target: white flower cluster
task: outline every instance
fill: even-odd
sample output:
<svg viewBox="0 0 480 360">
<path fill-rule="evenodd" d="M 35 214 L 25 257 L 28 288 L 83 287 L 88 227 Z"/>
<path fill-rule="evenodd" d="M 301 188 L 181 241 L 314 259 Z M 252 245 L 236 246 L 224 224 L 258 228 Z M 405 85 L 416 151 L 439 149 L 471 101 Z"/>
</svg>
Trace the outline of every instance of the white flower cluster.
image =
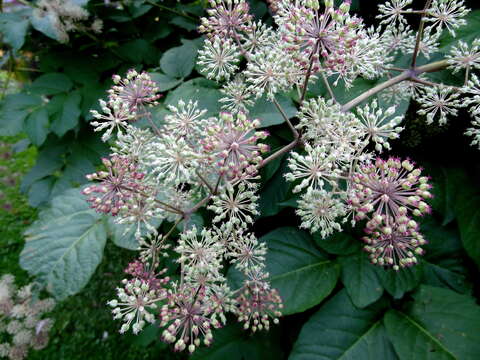
<svg viewBox="0 0 480 360">
<path fill-rule="evenodd" d="M 26 358 L 30 349 L 38 350 L 42 349 L 48 344 L 49 336 L 49 332 L 53 324 L 52 319 L 44 317 L 45 313 L 50 312 L 56 303 L 51 298 L 40 300 L 33 292 L 33 283 L 19 288 L 15 284 L 15 278 L 9 274 L 5 274 L 0 279 L 0 336 L 2 340 L 0 343 L 0 357 L 15 360 L 21 360 Z"/>
<path fill-rule="evenodd" d="M 130 72 L 125 79 L 114 75 L 115 86 L 109 91 L 109 102 L 102 103 L 103 114 L 94 112 L 96 131 L 105 131 L 104 140 L 118 133 L 116 140 L 111 142 L 112 156 L 104 161 L 106 170 L 88 176 L 96 184 L 84 189 L 92 208 L 116 216 L 116 222 L 133 226 L 141 248 L 139 259 L 130 264 L 126 271 L 130 276 L 117 291 L 119 299 L 110 301 L 115 317 L 123 321 L 122 332 L 131 328 L 136 334 L 149 322 L 154 322 L 156 311 L 163 330 L 162 338 L 177 350 L 193 352 L 201 344 L 209 345 L 213 340 L 212 330 L 225 324 L 225 313 L 235 313 L 246 329 L 261 330 L 278 321 L 282 304 L 279 294 L 270 287 L 266 267 L 267 245 L 257 239 L 251 228 L 259 214 L 259 168 L 288 153 L 285 179 L 292 183 L 302 227 L 324 238 L 341 229 L 346 220 L 366 222 L 365 248 L 374 264 L 398 269 L 415 264 L 425 242 L 413 218 L 429 212 L 430 208 L 425 201 L 431 197 L 428 180 L 412 162 L 391 157 L 386 160 L 377 157 L 381 152 L 391 150 L 390 141 L 399 138 L 403 117 L 396 114 L 401 100 L 415 99 L 428 123 L 444 123 L 463 106 L 470 105 L 477 122 L 466 132 L 480 142 L 480 82 L 473 73 L 479 66 L 477 41 L 470 47 L 460 42 L 445 60 L 418 66 L 417 59 L 424 61 L 437 52 L 440 33 L 444 28 L 454 36 L 468 11 L 459 0 L 432 0 L 427 10 L 412 10 L 412 0 L 391 0 L 380 6 L 379 28 L 366 28 L 361 19 L 349 13 L 350 0 L 335 7 L 332 0 L 270 1 L 276 28 L 252 19 L 247 0 L 209 0 L 211 7 L 199 30 L 206 34 L 205 46 L 199 53 L 198 62 L 205 76 L 218 82 L 224 95 L 220 102 L 225 111 L 212 118 L 192 100 L 185 99 L 167 107 L 169 114 L 157 125 L 144 107 L 157 104 L 157 89 L 147 75 Z M 293 135 L 293 141 L 272 153 L 264 142 L 270 134 L 260 129 L 262 121 L 249 117 L 250 110 L 262 96 L 271 102 Z M 378 81 L 378 85 L 341 105 L 334 94 L 340 81 L 348 88 L 358 77 Z M 463 88 L 434 83 L 426 74 L 448 68 L 467 73 Z M 290 118 L 277 100 L 277 94 L 294 88 L 299 109 L 294 118 Z M 179 267 L 179 278 L 171 279 L 159 268 L 170 247 Z M 232 291 L 224 277 L 229 263 L 244 275 L 243 286 Z M 314 81 L 322 81 L 326 96 L 312 97 L 307 90 Z M 211 225 L 205 227 L 197 222 L 194 213 L 202 208 L 210 214 Z M 411 67 L 404 69 L 393 65 L 399 55 L 410 55 Z M 416 33 L 405 18 L 420 15 L 422 31 Z M 132 122 L 144 115 L 150 122 L 151 129 L 140 129 Z M 166 234 L 157 234 L 158 225 L 163 219 L 174 224 Z M 180 239 L 173 243 L 171 238 L 178 230 Z M 461 93 L 469 95 L 466 101 L 459 101 Z"/>
<path fill-rule="evenodd" d="M 44 22 L 48 21 L 52 30 L 60 41 L 65 43 L 69 41 L 69 32 L 90 30 L 96 33 L 101 33 L 103 28 L 103 22 L 99 19 L 95 19 L 87 26 L 85 23 L 88 19 L 90 15 L 88 11 L 78 4 L 73 0 L 40 0 L 35 5 L 33 12 L 33 16 L 42 19 L 41 21 Z"/>
</svg>

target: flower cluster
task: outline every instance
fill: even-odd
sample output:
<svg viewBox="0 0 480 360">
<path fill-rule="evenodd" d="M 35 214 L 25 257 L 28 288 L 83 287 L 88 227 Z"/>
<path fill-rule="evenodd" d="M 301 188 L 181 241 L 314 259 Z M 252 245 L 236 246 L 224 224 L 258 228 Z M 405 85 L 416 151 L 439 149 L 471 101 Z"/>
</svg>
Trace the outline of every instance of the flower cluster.
<svg viewBox="0 0 480 360">
<path fill-rule="evenodd" d="M 126 79 L 116 76 L 107 101 L 100 103 L 104 113 L 93 112 L 95 130 L 104 132 L 104 141 L 116 136 L 111 143 L 112 156 L 103 162 L 107 169 L 88 176 L 98 183 L 83 189 L 90 203 L 98 212 L 114 214 L 116 223 L 135 226 L 140 255 L 125 271 L 129 275 L 117 290 L 117 299 L 109 302 L 115 317 L 122 320 L 121 333 L 131 328 L 136 334 L 148 323 L 158 322 L 162 328 L 162 339 L 178 351 L 194 352 L 200 345 L 211 345 L 215 329 L 225 325 L 227 313 L 235 315 L 245 328 L 254 331 L 266 329 L 278 321 L 283 306 L 279 293 L 270 286 L 266 263 L 268 246 L 252 233 L 252 226 L 259 215 L 260 168 L 285 156 L 284 178 L 291 183 L 301 227 L 326 238 L 343 227 L 346 220 L 365 223 L 364 247 L 374 264 L 398 270 L 415 264 L 425 242 L 415 218 L 431 212 L 427 202 L 431 197 L 429 180 L 412 161 L 378 157 L 384 151 L 389 151 L 403 129 L 401 112 L 411 98 L 419 103 L 419 114 L 425 115 L 429 124 L 443 124 L 463 106 L 468 106 L 476 120 L 466 134 L 475 137 L 474 144 L 480 140 L 480 82 L 473 72 L 479 68 L 478 41 L 469 46 L 460 42 L 444 60 L 420 66 L 416 63 L 437 55 L 441 32 L 444 28 L 454 36 L 468 11 L 460 0 L 432 0 L 424 10 L 412 9 L 412 0 L 390 0 L 379 6 L 380 26 L 366 28 L 363 21 L 350 13 L 350 0 L 343 1 L 337 8 L 332 0 L 269 1 L 275 27 L 253 20 L 247 0 L 209 0 L 211 6 L 198 29 L 207 35 L 198 58 L 199 70 L 208 78 L 218 82 L 223 96 L 219 101 L 224 111 L 213 115 L 190 98 L 164 105 L 168 113 L 158 124 L 146 107 L 158 105 L 158 89 L 146 73 L 128 72 Z M 270 102 L 293 137 L 290 143 L 271 152 L 268 145 L 279 142 L 261 129 L 265 123 L 252 116 L 252 109 L 260 101 Z M 348 89 L 359 77 L 380 82 L 377 86 L 343 104 L 336 97 L 339 83 Z M 436 83 L 428 74 L 446 68 L 465 73 L 465 82 L 461 87 Z M 296 114 L 284 110 L 278 94 L 292 92 L 298 107 Z M 225 276 L 231 266 L 243 275 L 242 286 L 231 290 Z M 406 16 L 420 16 L 420 32 L 415 32 Z M 410 68 L 398 68 L 398 57 L 411 56 Z M 177 267 L 177 274 L 167 277 L 164 257 L 172 257 L 167 267 Z M 308 87 L 320 83 L 324 93 L 314 96 Z M 134 121 L 142 117 L 149 120 L 150 128 L 143 129 Z M 172 223 L 169 230 L 160 235 L 158 229 L 161 221 Z M 209 218 L 204 225 L 195 214 L 201 208 Z"/>
<path fill-rule="evenodd" d="M 17 288 L 14 277 L 7 273 L 0 278 L 0 333 L 2 340 L 0 344 L 0 357 L 15 360 L 21 360 L 26 358 L 30 349 L 38 350 L 42 349 L 48 344 L 49 336 L 49 332 L 53 324 L 52 319 L 43 316 L 52 310 L 55 304 L 53 300 L 49 298 L 41 300 L 34 293 L 32 284 Z"/>
<path fill-rule="evenodd" d="M 36 3 L 36 7 L 34 9 L 33 16 L 39 18 L 39 21 L 46 21 L 41 18 L 47 18 L 51 25 L 51 30 L 59 40 L 60 41 L 65 43 L 69 41 L 69 32 L 90 30 L 96 33 L 102 33 L 103 23 L 100 19 L 94 19 L 88 27 L 85 23 L 90 16 L 87 10 L 82 7 L 74 0 L 41 0 Z"/>
<path fill-rule="evenodd" d="M 118 131 L 120 134 L 127 129 L 129 123 L 133 122 L 143 117 L 150 118 L 151 116 L 146 107 L 158 105 L 157 100 L 161 97 L 158 93 L 158 88 L 147 73 L 143 72 L 139 74 L 137 71 L 132 69 L 127 72 L 126 77 L 122 79 L 119 75 L 114 75 L 113 80 L 114 84 L 108 92 L 108 101 L 100 100 L 101 113 L 96 110 L 91 110 L 91 114 L 95 120 L 90 123 L 95 127 L 95 131 L 102 131 L 106 130 L 102 136 L 102 141 L 107 141 L 112 135 L 113 131 Z"/>
</svg>

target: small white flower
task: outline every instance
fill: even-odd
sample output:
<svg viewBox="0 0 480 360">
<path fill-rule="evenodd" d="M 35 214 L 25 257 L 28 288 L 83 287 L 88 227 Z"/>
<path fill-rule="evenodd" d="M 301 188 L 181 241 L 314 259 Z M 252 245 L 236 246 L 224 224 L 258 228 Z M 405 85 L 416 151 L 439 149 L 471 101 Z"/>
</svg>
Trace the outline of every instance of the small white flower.
<svg viewBox="0 0 480 360">
<path fill-rule="evenodd" d="M 302 219 L 301 227 L 310 230 L 312 233 L 320 230 L 320 235 L 324 238 L 330 235 L 335 231 L 341 231 L 341 220 L 337 220 L 344 218 L 346 214 L 346 207 L 342 201 L 325 190 L 315 190 L 310 187 L 298 202 L 298 208 L 296 212 Z"/>
<path fill-rule="evenodd" d="M 427 14 L 426 21 L 431 22 L 433 27 L 437 27 L 437 33 L 441 33 L 442 27 L 446 27 L 452 36 L 456 36 L 455 30 L 462 26 L 466 25 L 466 20 L 462 18 L 468 14 L 470 10 L 465 7 L 463 0 L 433 0 L 433 1 L 429 9 L 427 9 Z"/>
<path fill-rule="evenodd" d="M 187 104 L 182 100 L 180 100 L 177 106 L 170 105 L 166 106 L 171 113 L 165 116 L 165 127 L 169 134 L 176 136 L 185 137 L 193 141 L 197 138 L 199 134 L 203 129 L 204 123 L 201 119 L 206 113 L 206 109 L 199 110 L 197 101 L 194 102 L 190 99 Z"/>
<path fill-rule="evenodd" d="M 235 187 L 229 183 L 224 186 L 221 193 L 213 197 L 213 203 L 207 207 L 218 215 L 213 220 L 214 224 L 225 219 L 234 224 L 238 224 L 244 222 L 249 223 L 253 223 L 253 216 L 258 215 L 257 204 L 258 197 L 255 193 L 255 187 L 247 186 L 245 182 L 241 182 L 235 186 Z"/>
<path fill-rule="evenodd" d="M 237 47 L 231 39 L 225 39 L 215 36 L 214 38 L 205 40 L 204 47 L 203 49 L 199 51 L 198 64 L 202 66 L 202 71 L 208 79 L 213 79 L 217 81 L 224 80 L 228 80 L 238 68 L 239 58 L 240 54 Z"/>
<path fill-rule="evenodd" d="M 405 24 L 408 22 L 403 15 L 409 12 L 409 9 L 404 9 L 408 6 L 412 4 L 413 0 L 391 0 L 383 4 L 378 5 L 378 9 L 380 13 L 376 18 L 381 20 L 380 24 L 391 25 L 395 25 L 397 22 L 401 24 Z"/>
<path fill-rule="evenodd" d="M 357 113 L 367 135 L 367 139 L 376 143 L 375 149 L 380 152 L 384 149 L 390 150 L 390 145 L 388 142 L 389 139 L 395 139 L 399 138 L 399 133 L 404 129 L 398 126 L 403 120 L 403 116 L 397 116 L 393 118 L 396 108 L 394 105 L 385 111 L 378 106 L 377 100 L 373 100 L 371 104 L 367 104 L 365 107 L 357 109 Z"/>
<path fill-rule="evenodd" d="M 422 108 L 418 112 L 419 115 L 426 115 L 428 124 L 432 124 L 437 114 L 438 114 L 438 121 L 440 125 L 446 124 L 448 115 L 456 116 L 458 113 L 458 108 L 464 106 L 458 99 L 460 92 L 455 92 L 452 88 L 445 86 L 441 86 L 437 87 L 424 87 L 423 95 L 416 99 Z"/>
<path fill-rule="evenodd" d="M 449 68 L 453 69 L 454 73 L 460 71 L 458 70 L 465 69 L 467 72 L 467 78 L 468 80 L 468 75 L 471 69 L 480 69 L 480 39 L 475 39 L 470 46 L 467 42 L 459 41 L 457 46 L 453 46 L 450 52 L 447 56 Z"/>
</svg>

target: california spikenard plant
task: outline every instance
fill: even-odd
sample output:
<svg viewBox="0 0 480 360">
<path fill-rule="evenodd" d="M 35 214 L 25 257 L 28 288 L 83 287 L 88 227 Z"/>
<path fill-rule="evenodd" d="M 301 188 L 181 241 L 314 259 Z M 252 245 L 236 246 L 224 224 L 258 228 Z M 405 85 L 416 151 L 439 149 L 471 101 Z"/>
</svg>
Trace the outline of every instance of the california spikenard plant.
<svg viewBox="0 0 480 360">
<path fill-rule="evenodd" d="M 431 211 L 427 201 L 431 198 L 429 179 L 412 160 L 381 156 L 383 150 L 390 150 L 389 140 L 399 138 L 404 117 L 396 115 L 396 106 L 404 99 L 414 98 L 427 122 L 442 125 L 461 108 L 468 106 L 475 120 L 466 132 L 478 146 L 480 135 L 480 81 L 472 72 L 480 67 L 480 39 L 468 44 L 460 41 L 443 60 L 417 65 L 419 56 L 428 59 L 437 53 L 440 34 L 446 29 L 453 37 L 469 11 L 460 0 L 427 0 L 424 9 L 411 9 L 412 0 L 391 0 L 379 6 L 379 26 L 367 28 L 361 19 L 349 13 L 349 0 L 335 8 L 333 0 L 268 1 L 276 24 L 272 27 L 254 19 L 245 0 L 211 0 L 207 18 L 203 18 L 199 30 L 207 36 L 197 62 L 205 76 L 222 84 L 222 112 L 215 117 L 205 117 L 206 111 L 189 99 L 182 99 L 158 125 L 152 119 L 151 108 L 158 105 L 158 90 L 148 74 L 130 70 L 124 78 L 116 75 L 106 101 L 100 100 L 102 112 L 93 111 L 93 125 L 111 145 L 111 156 L 103 160 L 106 169 L 87 176 L 94 183 L 83 191 L 92 207 L 99 212 L 113 215 L 117 223 L 133 226 L 140 246 L 138 259 L 129 264 L 126 272 L 129 276 L 117 290 L 118 298 L 108 302 L 115 317 L 123 322 L 119 332 L 139 333 L 147 323 L 158 321 L 163 330 L 162 339 L 173 344 L 174 350 L 194 352 L 201 344 L 210 345 L 214 338 L 213 330 L 226 323 L 226 313 L 233 313 L 248 331 L 268 330 L 282 315 L 282 299 L 270 283 L 265 264 L 266 245 L 255 237 L 251 228 L 258 213 L 259 169 L 282 156 L 288 156 L 288 170 L 284 177 L 294 185 L 293 192 L 299 194 L 297 214 L 301 219 L 301 227 L 320 234 L 322 238 L 341 231 L 347 222 L 364 226 L 363 242 L 372 264 L 396 270 L 416 265 L 425 242 L 417 218 Z M 249 117 L 249 110 L 263 95 L 274 104 L 293 135 L 293 142 L 272 152 L 267 145 L 269 134 L 261 129 L 262 120 Z M 335 98 L 333 88 L 340 85 L 349 88 L 358 77 L 386 80 L 343 105 Z M 442 70 L 465 73 L 464 87 L 456 87 L 433 82 L 428 74 Z M 298 111 L 294 119 L 289 118 L 277 99 L 278 94 L 293 89 L 297 92 Z M 193 224 L 192 215 L 203 207 L 214 214 L 212 225 L 200 229 Z M 228 262 L 244 275 L 241 288 L 231 289 L 227 283 L 225 272 Z M 163 259 L 169 255 L 180 265 L 180 275 L 167 274 Z M 307 89 L 321 82 L 330 97 L 309 97 Z M 166 219 L 174 224 L 169 232 L 158 234 L 155 219 Z M 393 64 L 397 54 L 411 55 L 409 66 L 401 69 Z M 408 16 L 421 18 L 417 32 L 409 24 Z M 369 97 L 378 94 L 391 105 L 385 107 Z M 137 128 L 135 121 L 146 118 L 151 128 Z M 184 227 L 177 241 L 171 237 L 180 222 Z"/>
</svg>

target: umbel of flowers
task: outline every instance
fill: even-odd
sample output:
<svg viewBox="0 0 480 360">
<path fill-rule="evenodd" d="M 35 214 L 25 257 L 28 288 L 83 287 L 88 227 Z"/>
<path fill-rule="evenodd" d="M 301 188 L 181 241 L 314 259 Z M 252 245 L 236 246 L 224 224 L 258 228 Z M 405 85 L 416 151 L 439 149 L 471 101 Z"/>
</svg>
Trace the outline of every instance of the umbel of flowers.
<svg viewBox="0 0 480 360">
<path fill-rule="evenodd" d="M 396 270 L 416 264 L 425 244 L 417 219 L 431 210 L 428 201 L 431 197 L 429 179 L 411 160 L 380 155 L 401 134 L 403 117 L 397 115 L 397 105 L 404 99 L 414 99 L 428 123 L 443 124 L 463 106 L 469 106 L 474 119 L 468 133 L 479 144 L 480 84 L 473 72 L 480 67 L 479 40 L 470 46 L 460 42 L 444 60 L 424 64 L 438 49 L 438 39 L 444 29 L 452 34 L 465 23 L 464 16 L 469 12 L 459 0 L 428 0 L 424 9 L 411 9 L 412 0 L 391 0 L 379 6 L 379 26 L 367 28 L 359 18 L 349 13 L 350 1 L 344 1 L 337 9 L 331 0 L 268 1 L 276 24 L 273 28 L 254 19 L 245 0 L 213 0 L 199 30 L 207 35 L 198 62 L 205 76 L 218 82 L 224 97 L 220 100 L 224 111 L 215 117 L 206 117 L 207 111 L 190 99 L 180 100 L 177 106 L 170 105 L 161 125 L 154 122 L 150 110 L 159 100 L 158 90 L 147 73 L 128 72 L 125 78 L 116 75 L 107 101 L 100 100 L 102 112 L 93 111 L 95 131 L 103 131 L 102 139 L 111 145 L 111 157 L 104 160 L 105 169 L 87 177 L 95 183 L 83 190 L 88 200 L 97 211 L 113 215 L 117 223 L 127 225 L 127 231 L 134 228 L 139 244 L 139 257 L 124 270 L 128 276 L 117 290 L 118 298 L 109 302 L 115 317 L 123 322 L 120 331 L 140 332 L 147 323 L 158 322 L 162 328 L 162 339 L 176 350 L 192 352 L 203 344 L 209 346 L 214 340 L 214 330 L 225 324 L 228 312 L 235 315 L 247 331 L 267 330 L 281 317 L 282 299 L 271 285 L 266 267 L 267 245 L 257 239 L 251 228 L 258 214 L 259 168 L 286 154 L 289 168 L 285 175 L 299 198 L 296 212 L 301 219 L 301 227 L 317 233 L 323 238 L 341 230 L 346 221 L 363 226 L 366 233 L 362 240 L 373 264 Z M 274 152 L 265 144 L 269 134 L 261 129 L 262 121 L 249 115 L 250 109 L 262 97 L 273 103 L 294 137 L 292 142 Z M 378 80 L 379 84 L 345 104 L 338 103 L 334 88 L 342 82 L 348 89 L 358 77 Z M 466 81 L 461 87 L 435 83 L 427 74 L 445 69 L 464 72 Z M 297 92 L 298 114 L 290 120 L 277 100 L 278 93 L 292 89 Z M 225 275 L 228 267 L 234 267 L 244 275 L 243 285 L 236 289 L 229 288 Z M 193 225 L 193 214 L 202 207 L 212 214 L 212 225 L 200 228 Z M 306 89 L 320 84 L 326 89 L 326 96 L 310 97 Z M 165 257 L 178 264 L 178 273 L 166 274 Z M 166 220 L 174 225 L 165 233 L 158 233 L 157 220 Z M 399 69 L 393 62 L 400 56 L 409 56 L 410 66 Z M 418 32 L 412 29 L 404 16 L 420 16 Z M 136 126 L 142 117 L 151 125 L 147 129 Z M 467 101 L 459 102 L 459 95 L 468 95 Z"/>
<path fill-rule="evenodd" d="M 42 349 L 48 344 L 49 336 L 49 332 L 53 324 L 52 319 L 44 317 L 44 314 L 50 312 L 56 303 L 50 298 L 39 300 L 34 294 L 33 289 L 33 284 L 29 284 L 20 288 L 15 285 L 15 278 L 9 274 L 5 274 L 0 279 L 0 336 L 2 340 L 0 343 L 0 357 L 15 360 L 21 360 L 26 358 L 30 349 L 38 350 Z"/>
</svg>

